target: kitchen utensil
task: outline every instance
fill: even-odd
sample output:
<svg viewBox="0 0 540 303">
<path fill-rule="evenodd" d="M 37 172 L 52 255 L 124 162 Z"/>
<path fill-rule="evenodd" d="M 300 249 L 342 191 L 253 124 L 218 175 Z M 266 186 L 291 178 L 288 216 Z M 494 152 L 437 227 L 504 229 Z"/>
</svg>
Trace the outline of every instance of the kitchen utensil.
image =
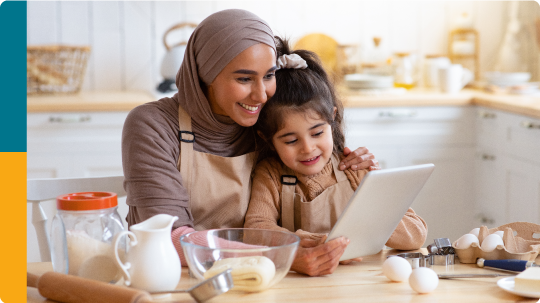
<svg viewBox="0 0 540 303">
<path fill-rule="evenodd" d="M 451 243 L 449 239 L 447 238 L 438 238 L 434 240 L 434 242 L 438 250 L 438 254 L 446 255 L 449 254 L 454 254 L 455 252 L 451 245 Z"/>
<path fill-rule="evenodd" d="M 465 68 L 459 64 L 452 64 L 448 66 L 438 69 L 439 82 L 439 86 L 442 91 L 448 93 L 457 93 L 467 84 L 473 79 L 473 75 L 471 71 Z"/>
<path fill-rule="evenodd" d="M 75 276 L 52 272 L 47 272 L 40 277 L 27 272 L 27 286 L 37 288 L 39 292 L 43 297 L 60 302 L 69 303 L 93 303 L 97 302 L 104 303 L 145 303 L 153 301 L 150 294 L 144 291 L 117 285 L 96 281 Z"/>
<path fill-rule="evenodd" d="M 407 260 L 411 265 L 412 269 L 415 269 L 419 267 L 426 267 L 429 261 L 429 258 L 426 254 L 426 256 L 421 253 L 403 253 L 401 254 L 397 254 L 398 257 L 401 257 Z"/>
<path fill-rule="evenodd" d="M 115 235 L 125 230 L 117 210 L 117 194 L 110 192 L 82 192 L 62 195 L 57 198 L 57 207 L 58 211 L 52 222 L 51 235 L 51 258 L 54 271 L 66 274 L 76 275 L 86 278 L 113 283 L 119 280 L 121 275 L 114 261 L 114 255 L 112 242 Z M 125 244 L 120 247 L 125 252 Z"/>
<path fill-rule="evenodd" d="M 227 269 L 219 274 L 201 282 L 194 286 L 188 289 L 183 290 L 179 290 L 161 291 L 150 292 L 150 294 L 160 294 L 175 293 L 186 292 L 190 294 L 197 302 L 204 302 L 214 297 L 224 293 L 234 287 L 233 279 L 231 273 L 232 269 Z"/>
<path fill-rule="evenodd" d="M 125 285 L 130 286 L 148 291 L 163 291 L 175 288 L 180 280 L 181 274 L 180 260 L 172 242 L 171 235 L 172 224 L 179 218 L 164 214 L 158 214 L 138 224 L 130 226 L 131 231 L 124 231 L 117 234 L 114 240 L 115 258 L 116 263 L 122 271 Z M 118 245 L 125 235 L 129 236 L 131 240 L 129 249 L 126 255 L 126 262 L 122 262 L 117 251 Z"/>
<path fill-rule="evenodd" d="M 404 53 L 395 53 L 395 58 L 393 66 L 394 70 L 393 77 L 394 75 L 394 87 L 402 87 L 408 89 L 412 89 L 416 85 L 417 79 L 417 73 L 415 56 L 410 53 L 402 52 Z"/>
<path fill-rule="evenodd" d="M 514 277 L 509 277 L 501 279 L 497 282 L 498 286 L 504 290 L 510 293 L 521 296 L 525 297 L 536 298 L 540 298 L 540 292 L 533 292 L 517 291 L 514 289 L 515 283 L 514 279 L 516 278 Z"/>
<path fill-rule="evenodd" d="M 431 88 L 439 86 L 438 73 L 438 69 L 449 66 L 451 63 L 449 58 L 439 55 L 427 55 L 424 64 L 424 85 Z"/>
<path fill-rule="evenodd" d="M 393 76 L 387 76 L 364 74 L 350 74 L 344 76 L 345 83 L 349 88 L 356 89 L 389 89 L 393 87 Z"/>
<path fill-rule="evenodd" d="M 210 274 L 217 269 L 232 268 L 232 275 L 236 290 L 259 291 L 271 287 L 278 282 L 288 273 L 296 252 L 299 242 L 299 237 L 293 234 L 279 231 L 237 228 L 239 229 L 221 229 L 192 232 L 179 238 L 191 272 L 197 279 L 204 280 L 206 272 Z M 261 258 L 265 260 L 264 264 L 259 262 Z"/>
<path fill-rule="evenodd" d="M 163 37 L 163 43 L 166 49 L 166 53 L 162 61 L 160 69 L 161 74 L 164 79 L 163 82 L 158 85 L 158 90 L 164 93 L 170 91 L 176 90 L 175 81 L 177 73 L 182 63 L 187 43 L 186 41 L 181 41 L 173 45 L 169 45 L 167 42 L 167 37 L 171 32 L 185 28 L 195 28 L 198 24 L 186 22 L 188 23 L 181 23 L 174 25 L 166 31 Z"/>
<path fill-rule="evenodd" d="M 503 276 L 512 276 L 514 275 L 506 274 L 440 274 L 438 275 L 439 279 L 447 279 L 466 278 L 487 278 Z"/>
<path fill-rule="evenodd" d="M 533 261 L 519 260 L 514 259 L 498 260 L 486 260 L 480 257 L 477 262 L 477 267 L 486 267 L 505 270 L 510 271 L 514 271 L 519 272 L 523 271 L 527 268 L 532 267 L 540 267 L 540 265 L 535 264 Z"/>
<path fill-rule="evenodd" d="M 494 85 L 503 87 L 521 85 L 527 83 L 531 77 L 531 73 L 527 72 L 484 72 L 484 76 L 487 82 Z"/>
<path fill-rule="evenodd" d="M 454 265 L 455 256 L 454 254 L 440 255 L 435 255 L 431 254 L 430 256 L 429 254 L 429 265 L 444 266 L 450 265 Z"/>
</svg>

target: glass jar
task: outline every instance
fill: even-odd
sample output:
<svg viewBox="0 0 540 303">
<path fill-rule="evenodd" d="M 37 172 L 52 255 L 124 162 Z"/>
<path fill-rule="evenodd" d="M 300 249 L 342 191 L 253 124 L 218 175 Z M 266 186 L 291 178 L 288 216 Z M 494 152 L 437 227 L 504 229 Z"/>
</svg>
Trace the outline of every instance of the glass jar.
<svg viewBox="0 0 540 303">
<path fill-rule="evenodd" d="M 417 74 L 414 57 L 409 53 L 395 53 L 394 70 L 394 87 L 402 87 L 408 89 L 410 89 L 414 87 L 417 81 Z"/>
<path fill-rule="evenodd" d="M 125 229 L 117 210 L 117 194 L 110 192 L 84 192 L 62 195 L 57 198 L 57 213 L 53 220 L 50 237 L 51 241 L 51 257 L 54 271 L 106 282 L 113 283 L 120 279 L 121 273 L 115 263 L 114 249 L 112 245 L 114 236 Z M 125 256 L 125 241 L 119 251 L 121 257 Z"/>
</svg>

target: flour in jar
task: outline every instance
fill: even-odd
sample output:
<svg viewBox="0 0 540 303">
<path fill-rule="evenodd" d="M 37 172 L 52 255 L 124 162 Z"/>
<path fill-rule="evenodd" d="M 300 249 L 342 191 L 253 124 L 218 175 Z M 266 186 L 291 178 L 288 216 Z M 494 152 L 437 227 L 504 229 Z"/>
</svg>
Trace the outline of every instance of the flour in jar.
<svg viewBox="0 0 540 303">
<path fill-rule="evenodd" d="M 78 230 L 67 230 L 66 235 L 67 241 L 69 274 L 104 282 L 114 282 L 118 280 L 121 274 L 114 261 L 114 252 L 111 244 L 105 243 L 90 237 L 86 232 Z"/>
</svg>

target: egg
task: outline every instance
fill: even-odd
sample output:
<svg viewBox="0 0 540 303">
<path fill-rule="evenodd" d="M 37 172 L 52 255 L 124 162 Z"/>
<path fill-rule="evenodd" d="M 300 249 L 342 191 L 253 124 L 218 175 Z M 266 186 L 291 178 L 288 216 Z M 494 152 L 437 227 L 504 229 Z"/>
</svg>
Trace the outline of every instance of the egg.
<svg viewBox="0 0 540 303">
<path fill-rule="evenodd" d="M 413 270 L 409 278 L 409 284 L 413 290 L 419 293 L 427 293 L 431 292 L 437 288 L 439 280 L 438 276 L 435 271 L 429 268 L 424 267 L 420 267 Z"/>
<path fill-rule="evenodd" d="M 499 235 L 495 234 L 490 234 L 482 241 L 481 245 L 481 249 L 485 252 L 490 252 L 494 250 L 498 245 L 504 245 L 503 240 Z"/>
<path fill-rule="evenodd" d="M 469 234 L 473 234 L 474 235 L 478 238 L 479 236 L 479 232 L 480 228 L 476 228 L 472 229 L 469 233 Z"/>
<path fill-rule="evenodd" d="M 472 243 L 476 243 L 478 247 L 479 245 L 479 241 L 477 237 L 473 234 L 465 234 L 456 241 L 455 248 L 460 249 L 466 249 L 470 247 Z"/>
<path fill-rule="evenodd" d="M 399 282 L 406 281 L 404 280 L 408 279 L 412 271 L 412 268 L 409 262 L 403 258 L 399 257 L 390 257 L 383 263 L 382 267 L 382 271 L 385 276 L 392 281 Z"/>
<path fill-rule="evenodd" d="M 504 235 L 504 231 L 497 231 L 493 234 L 496 234 L 500 236 L 502 239 Z"/>
</svg>

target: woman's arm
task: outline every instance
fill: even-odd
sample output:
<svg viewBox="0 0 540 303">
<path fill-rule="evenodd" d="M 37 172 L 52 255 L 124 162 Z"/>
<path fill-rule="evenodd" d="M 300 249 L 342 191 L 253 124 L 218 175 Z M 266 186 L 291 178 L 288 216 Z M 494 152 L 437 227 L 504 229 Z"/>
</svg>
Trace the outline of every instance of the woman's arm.
<svg viewBox="0 0 540 303">
<path fill-rule="evenodd" d="M 129 225 L 139 223 L 159 213 L 164 213 L 180 217 L 174 224 L 173 229 L 186 225 L 193 227 L 193 219 L 190 213 L 187 192 L 183 186 L 181 175 L 177 168 L 177 161 L 180 152 L 177 135 L 178 131 L 178 105 L 170 99 L 162 99 L 162 100 L 145 104 L 137 107 L 130 112 L 124 124 L 122 135 L 122 161 L 125 179 L 124 186 L 127 193 L 127 204 L 131 207 L 126 219 Z"/>
<path fill-rule="evenodd" d="M 339 169 L 342 170 L 349 168 L 353 170 L 359 170 L 363 169 L 376 170 L 380 169 L 379 164 L 374 155 L 365 147 L 361 147 L 352 152 L 348 147 L 345 147 L 343 154 L 346 157 L 340 162 Z"/>
<path fill-rule="evenodd" d="M 411 250 L 421 248 L 425 241 L 427 236 L 427 225 L 423 219 L 415 213 L 413 209 L 410 207 L 387 242 L 386 245 L 393 248 L 401 250 Z"/>
</svg>

